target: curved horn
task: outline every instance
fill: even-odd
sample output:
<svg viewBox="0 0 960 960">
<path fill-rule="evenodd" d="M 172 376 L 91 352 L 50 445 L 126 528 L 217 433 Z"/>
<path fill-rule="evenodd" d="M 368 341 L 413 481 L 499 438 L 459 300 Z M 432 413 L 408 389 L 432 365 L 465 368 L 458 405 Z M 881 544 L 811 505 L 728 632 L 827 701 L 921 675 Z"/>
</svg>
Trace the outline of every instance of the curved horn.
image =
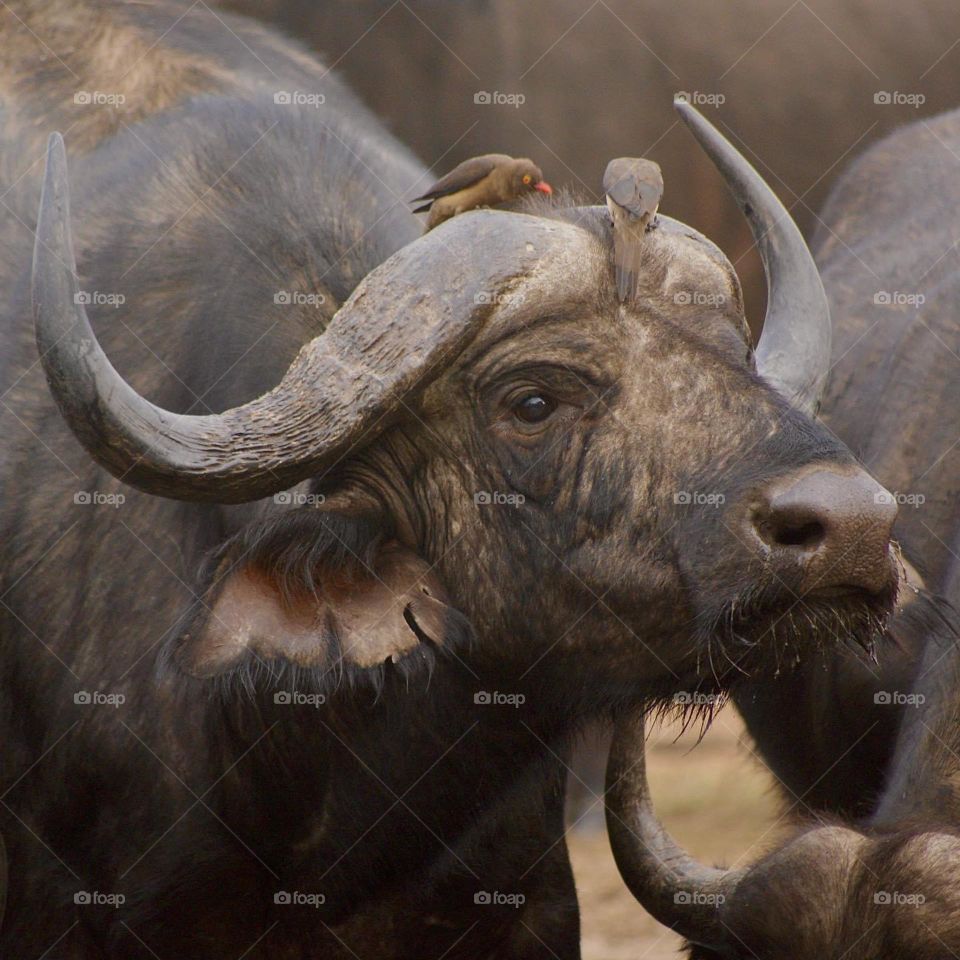
<svg viewBox="0 0 960 960">
<path fill-rule="evenodd" d="M 606 820 L 612 851 L 623 880 L 636 898 L 655 918 L 691 941 L 709 947 L 718 947 L 725 939 L 719 913 L 724 902 L 732 896 L 743 873 L 706 867 L 691 858 L 664 829 L 653 809 L 646 776 L 643 712 L 638 710 L 621 718 L 616 725 L 607 767 L 605 796 Z"/>
<path fill-rule="evenodd" d="M 686 101 L 678 100 L 673 104 L 700 144 L 726 180 L 727 185 L 747 219 L 762 260 L 766 277 L 768 306 L 756 355 L 758 371 L 796 407 L 811 415 L 816 413 L 829 370 L 832 338 L 829 307 L 816 264 L 796 224 L 772 190 L 744 157 L 717 129 Z"/>
<path fill-rule="evenodd" d="M 79 297 L 71 235 L 66 155 L 61 135 L 50 137 L 34 250 L 32 292 L 37 344 L 52 393 L 70 427 L 96 461 L 120 479 L 147 492 L 173 498 L 228 503 L 256 499 L 286 488 L 331 466 L 368 435 L 372 424 L 380 431 L 405 397 L 429 384 L 474 337 L 495 307 L 496 298 L 487 293 L 530 271 L 544 251 L 524 242 L 531 217 L 475 213 L 405 247 L 372 273 L 376 282 L 363 281 L 322 334 L 304 346 L 277 387 L 253 401 L 218 414 L 191 417 L 162 410 L 138 394 L 117 372 L 98 343 Z M 475 261 L 478 250 L 485 251 L 483 268 L 438 287 L 436 278 L 443 264 Z M 456 223 L 471 218 L 468 229 Z"/>
</svg>

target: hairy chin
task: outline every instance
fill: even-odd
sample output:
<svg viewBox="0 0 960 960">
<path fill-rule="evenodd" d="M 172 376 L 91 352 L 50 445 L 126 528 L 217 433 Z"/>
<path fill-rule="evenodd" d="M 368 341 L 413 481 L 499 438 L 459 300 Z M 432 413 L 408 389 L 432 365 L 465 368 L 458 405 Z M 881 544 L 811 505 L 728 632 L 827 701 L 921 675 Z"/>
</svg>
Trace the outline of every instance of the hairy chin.
<svg viewBox="0 0 960 960">
<path fill-rule="evenodd" d="M 874 646 L 884 633 L 895 604 L 897 593 L 895 585 L 880 593 L 852 591 L 836 595 L 809 594 L 802 598 L 784 598 L 782 589 L 756 589 L 725 603 L 701 625 L 698 631 L 698 646 L 718 687 L 726 689 L 732 683 L 759 670 L 778 669 L 813 651 L 846 647 L 870 658 L 874 657 Z"/>
</svg>

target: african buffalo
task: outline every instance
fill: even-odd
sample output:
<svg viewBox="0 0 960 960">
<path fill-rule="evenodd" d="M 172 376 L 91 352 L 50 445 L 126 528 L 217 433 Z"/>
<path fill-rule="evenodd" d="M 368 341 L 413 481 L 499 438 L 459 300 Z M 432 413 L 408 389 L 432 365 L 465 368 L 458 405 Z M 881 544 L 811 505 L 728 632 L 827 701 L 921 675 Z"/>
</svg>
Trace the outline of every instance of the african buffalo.
<svg viewBox="0 0 960 960">
<path fill-rule="evenodd" d="M 455 3 L 411 0 L 225 0 L 228 7 L 263 18 L 312 44 L 424 160 L 444 171 L 465 158 L 494 149 L 537 159 L 550 181 L 570 178 L 598 197 L 603 166 L 612 157 L 634 152 L 654 159 L 671 175 L 664 197 L 664 211 L 700 229 L 732 257 L 745 284 L 748 305 L 760 299 L 763 279 L 748 231 L 707 161 L 692 151 L 669 106 L 674 94 L 683 91 L 728 133 L 772 183 L 805 232 L 811 229 L 834 176 L 845 160 L 904 121 L 954 107 L 960 50 L 954 43 L 960 24 L 954 0 L 728 0 L 724 2 L 629 0 L 459 0 Z"/>
<path fill-rule="evenodd" d="M 844 172 L 821 215 L 822 226 L 813 244 L 834 321 L 833 358 L 821 418 L 901 504 L 894 534 L 909 565 L 907 581 L 960 605 L 960 511 L 960 403 L 960 331 L 956 322 L 960 298 L 953 224 L 960 200 L 954 177 L 960 155 L 960 114 L 950 112 L 932 120 L 913 123 L 869 150 Z M 896 710 L 872 704 L 875 693 L 910 689 L 923 652 L 923 632 L 898 630 L 894 623 L 893 634 L 878 645 L 879 668 L 847 654 L 810 657 L 779 672 L 775 685 L 762 680 L 742 687 L 734 696 L 765 758 L 793 798 L 802 797 L 809 808 L 866 816 L 872 810 L 881 791 Z M 798 763 L 797 744 L 803 744 L 807 755 Z M 822 730 L 811 751 L 811 730 Z"/>
<path fill-rule="evenodd" d="M 694 957 L 873 960 L 877 957 L 939 958 L 960 952 L 960 733 L 960 628 L 957 555 L 960 491 L 960 358 L 959 295 L 953 215 L 959 208 L 960 111 L 906 127 L 868 151 L 845 172 L 825 208 L 817 255 L 835 320 L 834 362 L 824 401 L 824 419 L 887 485 L 902 508 L 894 532 L 908 561 L 905 601 L 881 647 L 890 659 L 885 674 L 861 660 L 855 671 L 860 680 L 829 686 L 843 672 L 832 655 L 815 671 L 816 656 L 797 668 L 785 663 L 777 678 L 755 670 L 749 696 L 735 695 L 768 762 L 793 800 L 816 808 L 819 783 L 832 783 L 852 753 L 858 758 L 846 767 L 847 807 L 865 815 L 853 825 L 828 818 L 803 829 L 754 864 L 729 871 L 713 871 L 693 862 L 665 835 L 650 806 L 642 763 L 637 764 L 643 721 L 624 716 L 609 768 L 609 822 L 622 872 L 640 901 L 695 944 Z M 860 742 L 898 716 L 904 718 L 889 771 L 878 765 L 877 795 L 852 796 L 859 771 L 862 790 L 871 784 Z M 831 690 L 848 698 L 839 710 L 825 702 Z M 804 743 L 808 761 L 800 765 L 789 756 Z M 925 593 L 922 584 L 941 592 L 943 600 Z"/>
<path fill-rule="evenodd" d="M 679 109 L 736 193 L 756 233 L 771 279 L 763 339 L 751 350 L 735 271 L 703 235 L 664 216 L 651 224 L 643 272 L 629 304 L 617 301 L 609 212 L 544 200 L 524 213 L 484 211 L 462 214 L 426 235 L 399 201 L 425 173 L 310 56 L 260 29 L 188 4 L 6 4 L 4 163 L 2 378 L 2 816 L 11 878 L 0 946 L 5 955 L 60 957 L 577 957 L 578 917 L 562 822 L 564 760 L 577 730 L 611 710 L 688 689 L 715 691 L 774 648 L 791 657 L 822 643 L 870 643 L 892 605 L 897 579 L 888 539 L 896 508 L 840 442 L 811 418 L 827 371 L 830 325 L 816 268 L 793 222 L 747 162 L 688 105 Z M 35 145 L 54 123 L 66 129 L 72 165 L 59 135 L 50 139 L 34 243 Z M 36 346 L 27 329 L 32 298 Z"/>
</svg>

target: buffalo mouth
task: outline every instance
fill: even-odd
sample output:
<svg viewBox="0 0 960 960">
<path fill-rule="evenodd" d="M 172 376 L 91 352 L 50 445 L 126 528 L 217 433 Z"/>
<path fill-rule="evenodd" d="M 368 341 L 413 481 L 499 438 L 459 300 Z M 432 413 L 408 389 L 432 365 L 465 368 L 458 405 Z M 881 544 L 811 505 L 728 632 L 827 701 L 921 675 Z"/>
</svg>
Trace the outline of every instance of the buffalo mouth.
<svg viewBox="0 0 960 960">
<path fill-rule="evenodd" d="M 696 649 L 706 652 L 714 681 L 722 687 L 773 662 L 774 670 L 816 650 L 826 650 L 844 647 L 873 659 L 875 645 L 882 636 L 896 605 L 898 586 L 895 570 L 887 584 L 880 591 L 872 592 L 859 586 L 838 584 L 813 588 L 803 593 L 794 593 L 779 582 L 755 585 L 700 617 L 695 638 Z"/>
</svg>

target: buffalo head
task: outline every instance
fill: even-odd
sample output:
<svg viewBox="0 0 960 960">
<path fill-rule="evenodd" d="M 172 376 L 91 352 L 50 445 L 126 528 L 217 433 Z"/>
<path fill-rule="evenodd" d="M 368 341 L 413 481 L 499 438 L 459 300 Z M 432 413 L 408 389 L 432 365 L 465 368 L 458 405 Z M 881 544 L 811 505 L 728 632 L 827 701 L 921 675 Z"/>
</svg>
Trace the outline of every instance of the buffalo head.
<svg viewBox="0 0 960 960">
<path fill-rule="evenodd" d="M 479 211 L 460 216 L 403 248 L 364 279 L 321 335 L 304 347 L 277 387 L 250 402 L 214 415 L 189 416 L 162 410 L 131 389 L 103 354 L 77 298 L 63 142 L 52 138 L 37 233 L 33 287 L 38 344 L 52 391 L 66 420 L 94 458 L 115 476 L 151 494 L 220 504 L 255 500 L 305 483 L 312 502 L 265 525 L 257 519 L 218 552 L 204 607 L 182 640 L 181 663 L 202 676 L 220 673 L 255 658 L 320 668 L 406 663 L 468 635 L 465 619 L 480 640 L 469 652 L 475 664 L 507 666 L 515 676 L 534 667 L 590 680 L 580 685 L 594 702 L 727 680 L 765 636 L 868 640 L 891 600 L 896 580 L 887 546 L 895 507 L 840 443 L 811 419 L 827 372 L 830 338 L 826 300 L 813 261 L 787 212 L 753 169 L 700 115 L 684 103 L 680 111 L 730 184 L 754 230 L 769 279 L 769 306 L 762 339 L 752 350 L 734 267 L 709 240 L 663 216 L 646 232 L 636 295 L 625 305 L 616 297 L 611 220 L 605 208 L 543 206 L 529 213 Z"/>
</svg>

